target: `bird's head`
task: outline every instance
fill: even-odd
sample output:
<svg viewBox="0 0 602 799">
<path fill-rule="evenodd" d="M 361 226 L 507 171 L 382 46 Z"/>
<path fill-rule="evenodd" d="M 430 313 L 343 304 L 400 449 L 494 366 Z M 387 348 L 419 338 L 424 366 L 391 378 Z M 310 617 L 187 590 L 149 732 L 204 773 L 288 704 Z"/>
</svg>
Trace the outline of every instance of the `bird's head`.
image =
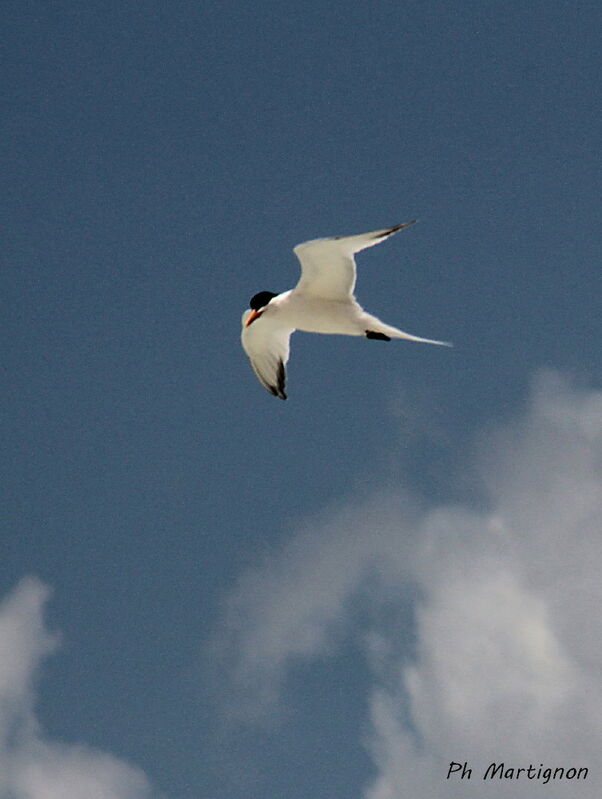
<svg viewBox="0 0 602 799">
<path fill-rule="evenodd" d="M 243 317 L 243 326 L 247 327 L 261 315 L 269 303 L 277 294 L 267 291 L 261 291 L 252 297 L 249 304 L 249 309 L 244 312 Z"/>
</svg>

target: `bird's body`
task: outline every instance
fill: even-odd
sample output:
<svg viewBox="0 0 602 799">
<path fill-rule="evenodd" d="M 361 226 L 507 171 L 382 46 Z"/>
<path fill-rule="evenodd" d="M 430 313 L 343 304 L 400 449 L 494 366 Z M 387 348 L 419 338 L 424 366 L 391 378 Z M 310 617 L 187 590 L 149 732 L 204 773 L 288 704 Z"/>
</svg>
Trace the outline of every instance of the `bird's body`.
<svg viewBox="0 0 602 799">
<path fill-rule="evenodd" d="M 252 298 L 250 308 L 243 313 L 241 341 L 259 381 L 274 395 L 284 399 L 285 365 L 288 359 L 290 335 L 296 330 L 315 333 L 351 335 L 383 340 L 397 338 L 436 344 L 444 343 L 411 335 L 385 323 L 364 311 L 353 295 L 356 277 L 354 254 L 377 243 L 397 231 L 414 223 L 410 222 L 366 234 L 312 240 L 296 246 L 294 251 L 301 263 L 302 273 L 298 284 L 292 289 L 279 294 L 261 292 Z"/>
<path fill-rule="evenodd" d="M 326 334 L 365 335 L 364 330 L 359 322 L 363 310 L 355 300 L 348 301 L 318 297 L 304 294 L 293 290 L 289 290 L 273 298 L 262 315 L 267 323 L 276 322 L 280 319 L 285 319 L 291 330 L 298 330 L 306 332 Z"/>
</svg>

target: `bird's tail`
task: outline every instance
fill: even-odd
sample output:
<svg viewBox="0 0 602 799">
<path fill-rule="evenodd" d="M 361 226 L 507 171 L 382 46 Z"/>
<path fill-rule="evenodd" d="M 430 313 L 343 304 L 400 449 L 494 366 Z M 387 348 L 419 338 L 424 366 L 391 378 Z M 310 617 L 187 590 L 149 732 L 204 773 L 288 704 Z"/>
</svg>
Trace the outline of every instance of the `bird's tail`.
<svg viewBox="0 0 602 799">
<path fill-rule="evenodd" d="M 450 347 L 453 346 L 450 342 L 429 339 L 413 335 L 405 332 L 399 329 L 384 323 L 376 317 L 366 313 L 362 314 L 362 322 L 366 327 L 366 331 L 380 333 L 390 338 L 403 339 L 421 343 L 426 343 Z"/>
</svg>

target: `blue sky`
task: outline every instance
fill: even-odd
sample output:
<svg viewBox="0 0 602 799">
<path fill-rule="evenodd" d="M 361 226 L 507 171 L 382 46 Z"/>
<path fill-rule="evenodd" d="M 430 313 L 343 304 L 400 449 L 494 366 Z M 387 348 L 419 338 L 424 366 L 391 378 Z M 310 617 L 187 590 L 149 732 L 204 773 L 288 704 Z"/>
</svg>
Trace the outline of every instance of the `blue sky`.
<svg viewBox="0 0 602 799">
<path fill-rule="evenodd" d="M 2 135 L 6 179 L 3 248 L 2 557 L 0 561 L 0 695 L 0 796 L 129 799 L 259 799 L 267 796 L 384 799 L 401 795 L 464 796 L 467 788 L 444 780 L 449 760 L 540 762 L 594 767 L 600 747 L 602 632 L 598 621 L 601 514 L 599 4 L 558 2 L 293 3 L 21 2 L 8 3 Z M 415 218 L 420 223 L 358 257 L 358 298 L 372 313 L 415 334 L 454 341 L 454 349 L 299 334 L 293 337 L 286 404 L 270 397 L 256 382 L 239 344 L 240 316 L 254 292 L 287 290 L 298 280 L 293 245 L 320 236 L 363 232 Z M 489 785 L 491 796 L 530 796 L 531 783 Z M 577 795 L 598 797 L 601 777 L 592 773 Z"/>
</svg>

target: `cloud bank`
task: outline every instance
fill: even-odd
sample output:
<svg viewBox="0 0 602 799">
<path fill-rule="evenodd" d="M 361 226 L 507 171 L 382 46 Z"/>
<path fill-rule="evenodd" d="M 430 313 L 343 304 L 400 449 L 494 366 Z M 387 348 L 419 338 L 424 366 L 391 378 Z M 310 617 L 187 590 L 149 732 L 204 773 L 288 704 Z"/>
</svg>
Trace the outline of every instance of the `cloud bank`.
<svg viewBox="0 0 602 799">
<path fill-rule="evenodd" d="M 602 776 L 598 767 L 602 745 L 602 619 L 602 580 L 602 393 L 576 388 L 556 373 L 546 372 L 535 378 L 527 408 L 521 417 L 479 440 L 473 465 L 482 483 L 478 506 L 415 508 L 400 489 L 311 522 L 262 565 L 243 574 L 225 604 L 222 626 L 213 649 L 226 665 L 233 702 L 224 711 L 251 717 L 286 705 L 285 677 L 293 664 L 329 653 L 358 623 L 354 614 L 359 600 L 399 605 L 399 613 L 412 614 L 415 638 L 397 638 L 394 625 L 382 623 L 374 612 L 370 629 L 361 631 L 365 658 L 370 670 L 368 731 L 359 731 L 376 767 L 376 776 L 364 789 L 364 799 L 397 799 L 401 796 L 458 797 L 530 797 L 542 784 L 525 777 L 482 782 L 483 773 L 492 761 L 510 767 L 589 767 L 588 779 L 575 782 L 552 780 L 545 786 L 546 797 L 577 796 L 589 799 L 602 795 Z M 467 762 L 473 770 L 471 781 L 446 777 L 450 761 Z"/>
<path fill-rule="evenodd" d="M 158 797 L 141 771 L 111 755 L 80 745 L 68 745 L 51 741 L 45 737 L 35 714 L 35 680 L 42 660 L 58 646 L 58 637 L 46 630 L 42 612 L 49 595 L 49 589 L 36 578 L 25 578 L 0 605 L 0 799 L 150 799 Z"/>
</svg>

